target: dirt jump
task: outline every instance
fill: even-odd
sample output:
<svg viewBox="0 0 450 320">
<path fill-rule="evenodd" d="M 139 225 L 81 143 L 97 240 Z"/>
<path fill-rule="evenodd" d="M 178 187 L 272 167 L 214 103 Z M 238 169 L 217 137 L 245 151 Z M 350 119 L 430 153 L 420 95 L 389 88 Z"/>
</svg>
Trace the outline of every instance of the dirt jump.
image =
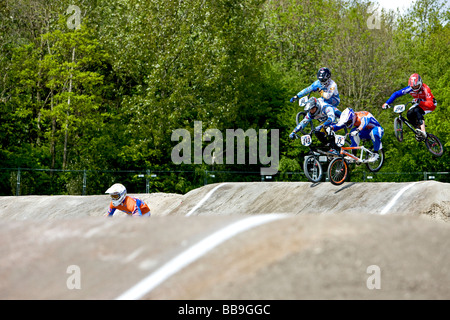
<svg viewBox="0 0 450 320">
<path fill-rule="evenodd" d="M 133 194 L 146 202 L 151 209 L 151 218 L 131 218 L 118 211 L 112 218 L 105 217 L 110 196 L 13 196 L 0 198 L 0 299 L 153 299 L 157 300 L 244 299 L 272 300 L 335 299 L 450 299 L 450 220 L 450 184 L 433 181 L 400 183 L 345 183 L 338 187 L 329 183 L 281 182 L 223 183 L 207 185 L 184 194 Z"/>
</svg>

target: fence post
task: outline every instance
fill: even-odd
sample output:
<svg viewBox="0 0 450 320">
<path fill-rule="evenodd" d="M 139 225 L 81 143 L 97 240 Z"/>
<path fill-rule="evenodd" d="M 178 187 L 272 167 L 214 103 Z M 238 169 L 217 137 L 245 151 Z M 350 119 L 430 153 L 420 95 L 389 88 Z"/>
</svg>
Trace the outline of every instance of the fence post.
<svg viewBox="0 0 450 320">
<path fill-rule="evenodd" d="M 150 173 L 150 169 L 147 169 L 146 172 L 146 192 L 148 195 L 149 191 L 149 183 Z"/>
<path fill-rule="evenodd" d="M 16 196 L 20 196 L 20 187 L 21 173 L 20 166 L 18 169 L 17 177 L 16 192 Z"/>
<path fill-rule="evenodd" d="M 86 187 L 87 179 L 86 170 L 84 170 L 83 175 L 83 183 L 82 194 L 83 196 L 86 195 Z"/>
</svg>

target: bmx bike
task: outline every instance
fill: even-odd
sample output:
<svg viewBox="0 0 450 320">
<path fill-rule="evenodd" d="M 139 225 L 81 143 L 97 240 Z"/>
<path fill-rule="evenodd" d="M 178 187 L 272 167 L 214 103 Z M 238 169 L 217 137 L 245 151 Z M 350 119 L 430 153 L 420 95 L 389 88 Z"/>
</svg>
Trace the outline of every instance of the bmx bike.
<svg viewBox="0 0 450 320">
<path fill-rule="evenodd" d="M 364 142 L 362 145 L 355 147 L 344 146 L 348 133 L 344 136 L 340 135 L 335 135 L 335 141 L 337 146 L 340 147 L 340 152 L 339 156 L 334 158 L 330 163 L 327 172 L 330 182 L 335 185 L 340 185 L 346 181 L 349 175 L 349 164 L 355 163 L 356 164 L 366 164 L 367 168 L 372 172 L 378 172 L 384 164 L 385 156 L 382 147 L 378 152 L 378 158 L 374 158 L 375 152 L 364 146 Z M 359 156 L 347 151 L 352 151 L 355 150 L 359 151 Z"/>
<path fill-rule="evenodd" d="M 403 138 L 404 128 L 403 123 L 415 134 L 416 140 L 420 142 L 424 142 L 426 147 L 430 153 L 437 157 L 442 156 L 443 152 L 443 146 L 440 140 L 436 136 L 432 134 L 427 132 L 427 136 L 424 137 L 416 132 L 416 128 L 404 117 L 402 115 L 408 105 L 414 102 L 409 102 L 405 105 L 406 104 L 397 105 L 393 107 L 393 111 L 399 115 L 394 120 L 394 132 L 396 137 L 399 142 L 403 142 Z"/>
<path fill-rule="evenodd" d="M 309 131 L 305 131 L 306 127 L 300 130 L 303 135 L 302 136 L 296 135 L 296 137 L 301 139 L 301 144 L 304 146 L 309 147 L 309 153 L 304 157 L 303 166 L 303 170 L 307 179 L 314 183 L 320 182 L 322 180 L 324 171 L 321 163 L 327 163 L 334 158 L 339 156 L 339 154 L 330 152 L 330 146 L 322 145 L 314 145 L 312 137 L 315 134 L 316 130 L 312 122 L 310 124 L 311 128 Z M 308 112 L 303 111 L 296 114 L 296 121 L 297 125 L 304 119 Z M 300 106 L 304 106 L 309 97 L 304 97 L 300 99 L 299 104 Z M 330 137 L 334 139 L 334 132 L 332 132 Z M 345 141 L 350 146 L 350 140 Z"/>
</svg>

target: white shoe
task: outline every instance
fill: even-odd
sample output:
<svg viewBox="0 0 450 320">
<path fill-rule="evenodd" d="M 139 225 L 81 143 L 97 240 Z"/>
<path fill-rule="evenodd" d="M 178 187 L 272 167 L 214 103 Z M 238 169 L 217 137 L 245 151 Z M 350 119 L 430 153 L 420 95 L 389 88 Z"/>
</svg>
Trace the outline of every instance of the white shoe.
<svg viewBox="0 0 450 320">
<path fill-rule="evenodd" d="M 416 134 L 423 138 L 424 139 L 426 139 L 427 135 L 425 131 L 423 131 L 420 129 L 416 129 Z"/>
<path fill-rule="evenodd" d="M 379 154 L 377 153 L 373 153 L 375 154 L 372 154 L 370 158 L 369 157 L 368 162 L 376 162 L 379 158 Z"/>
</svg>

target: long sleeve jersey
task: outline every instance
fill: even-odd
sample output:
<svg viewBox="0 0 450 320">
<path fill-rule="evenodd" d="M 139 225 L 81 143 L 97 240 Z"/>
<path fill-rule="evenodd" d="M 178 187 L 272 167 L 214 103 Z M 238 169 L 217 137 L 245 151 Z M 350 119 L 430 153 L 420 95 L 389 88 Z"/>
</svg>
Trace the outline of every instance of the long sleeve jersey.
<svg viewBox="0 0 450 320">
<path fill-rule="evenodd" d="M 417 92 L 414 92 L 410 86 L 404 88 L 393 93 L 390 98 L 385 102 L 390 105 L 392 103 L 398 98 L 404 95 L 409 93 L 415 100 L 419 102 L 419 106 L 426 112 L 430 112 L 435 110 L 436 106 L 436 102 L 433 96 L 429 87 L 425 84 L 423 84 L 421 89 Z"/>
<path fill-rule="evenodd" d="M 318 90 L 322 90 L 321 94 L 323 99 L 325 103 L 332 105 L 335 107 L 339 106 L 340 100 L 337 84 L 332 80 L 330 79 L 327 85 L 323 86 L 319 80 L 317 80 L 310 85 L 310 86 L 300 91 L 297 95 L 300 98 L 314 91 L 314 92 Z"/>
<path fill-rule="evenodd" d="M 340 116 L 341 112 L 335 107 L 329 104 L 324 103 L 324 102 L 319 99 L 320 108 L 320 112 L 315 116 L 313 117 L 312 118 L 308 112 L 304 119 L 300 122 L 294 130 L 294 132 L 297 132 L 303 129 L 314 119 L 318 120 L 319 122 L 323 122 L 322 126 L 328 126 L 332 124 L 336 121 L 336 116 Z"/>
<path fill-rule="evenodd" d="M 108 216 L 113 216 L 114 212 L 118 209 L 124 212 L 129 215 L 142 215 L 150 211 L 150 210 L 146 203 L 140 199 L 128 196 L 124 199 L 124 200 L 121 205 L 115 207 L 111 201 L 108 212 Z"/>
</svg>

